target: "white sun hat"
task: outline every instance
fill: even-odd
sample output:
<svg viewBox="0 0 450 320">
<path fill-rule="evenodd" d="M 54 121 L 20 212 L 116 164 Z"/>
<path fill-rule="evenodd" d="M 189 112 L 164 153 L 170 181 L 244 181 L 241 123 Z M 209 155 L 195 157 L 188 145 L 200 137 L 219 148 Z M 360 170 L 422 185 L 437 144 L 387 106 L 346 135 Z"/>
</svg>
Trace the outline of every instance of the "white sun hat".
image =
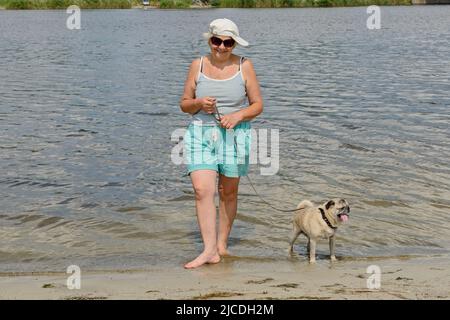
<svg viewBox="0 0 450 320">
<path fill-rule="evenodd" d="M 239 36 L 239 31 L 237 26 L 234 22 L 230 20 L 225 18 L 216 19 L 211 22 L 209 26 L 209 32 L 203 33 L 204 38 L 208 39 L 214 35 L 229 36 L 235 40 L 238 44 L 245 47 L 250 44 L 245 40 Z"/>
</svg>

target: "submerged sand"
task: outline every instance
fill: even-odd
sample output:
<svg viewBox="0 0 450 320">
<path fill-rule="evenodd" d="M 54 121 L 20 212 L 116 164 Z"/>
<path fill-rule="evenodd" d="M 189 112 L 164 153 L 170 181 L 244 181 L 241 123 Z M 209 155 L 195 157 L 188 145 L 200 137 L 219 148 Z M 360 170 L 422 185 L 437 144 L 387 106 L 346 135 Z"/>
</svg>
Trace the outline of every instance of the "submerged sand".
<svg viewBox="0 0 450 320">
<path fill-rule="evenodd" d="M 257 261 L 243 263 L 239 258 L 228 258 L 216 265 L 209 265 L 193 270 L 186 270 L 179 266 L 175 266 L 171 269 L 156 268 L 147 270 L 82 271 L 81 289 L 68 290 L 66 283 L 68 275 L 64 273 L 36 273 L 20 274 L 6 273 L 0 274 L 0 299 L 191 299 L 195 300 L 200 299 L 450 299 L 450 273 L 448 257 L 437 256 L 425 258 L 406 257 L 361 259 L 354 261 L 341 261 L 332 264 L 325 259 L 319 260 L 317 264 L 311 266 L 303 258 L 290 263 Z M 371 264 L 381 268 L 380 289 L 371 289 L 367 287 L 367 281 L 370 275 L 366 270 Z"/>
</svg>

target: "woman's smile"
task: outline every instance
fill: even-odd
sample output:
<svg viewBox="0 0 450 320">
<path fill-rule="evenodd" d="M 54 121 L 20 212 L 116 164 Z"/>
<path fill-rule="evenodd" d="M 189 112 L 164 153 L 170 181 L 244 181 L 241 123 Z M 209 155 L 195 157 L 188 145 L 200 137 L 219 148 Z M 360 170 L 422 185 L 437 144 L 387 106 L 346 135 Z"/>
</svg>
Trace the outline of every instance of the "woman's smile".
<svg viewBox="0 0 450 320">
<path fill-rule="evenodd" d="M 214 50 L 218 53 L 226 53 L 227 51 L 226 50 L 222 51 L 220 49 L 216 49 Z"/>
</svg>

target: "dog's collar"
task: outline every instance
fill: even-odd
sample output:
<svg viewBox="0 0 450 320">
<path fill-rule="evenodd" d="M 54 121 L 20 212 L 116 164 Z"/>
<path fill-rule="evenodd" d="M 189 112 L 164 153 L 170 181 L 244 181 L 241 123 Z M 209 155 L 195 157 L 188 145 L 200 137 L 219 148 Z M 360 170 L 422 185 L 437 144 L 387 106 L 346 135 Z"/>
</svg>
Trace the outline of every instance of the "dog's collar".
<svg viewBox="0 0 450 320">
<path fill-rule="evenodd" d="M 337 227 L 333 226 L 327 218 L 323 209 L 321 208 L 319 208 L 320 211 L 323 219 L 329 227 L 333 229 L 337 229 Z"/>
</svg>

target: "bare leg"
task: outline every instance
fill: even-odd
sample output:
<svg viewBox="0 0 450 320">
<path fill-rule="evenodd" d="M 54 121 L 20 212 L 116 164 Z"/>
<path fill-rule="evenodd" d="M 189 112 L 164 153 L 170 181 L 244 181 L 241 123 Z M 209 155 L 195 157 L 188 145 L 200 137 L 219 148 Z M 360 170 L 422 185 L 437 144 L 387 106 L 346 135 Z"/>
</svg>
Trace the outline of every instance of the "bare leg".
<svg viewBox="0 0 450 320">
<path fill-rule="evenodd" d="M 298 237 L 301 232 L 301 230 L 294 225 L 296 224 L 294 224 L 290 240 L 289 253 L 293 253 L 293 246 L 295 241 Z"/>
<path fill-rule="evenodd" d="M 335 256 L 335 235 L 334 235 L 329 238 L 330 257 L 331 261 L 335 261 L 337 260 Z"/>
<path fill-rule="evenodd" d="M 316 261 L 315 257 L 316 247 L 316 240 L 310 238 L 309 242 L 310 244 L 309 261 L 311 263 L 315 263 Z"/>
<path fill-rule="evenodd" d="M 216 208 L 214 203 L 215 187 L 217 173 L 213 170 L 197 170 L 190 174 L 195 193 L 197 217 L 204 245 L 204 250 L 197 258 L 186 264 L 184 267 L 189 269 L 198 267 L 206 263 L 217 263 L 220 261 L 220 257 L 217 252 L 216 241 Z"/>
<path fill-rule="evenodd" d="M 217 244 L 217 248 L 219 255 L 229 255 L 227 248 L 227 244 L 229 235 L 231 231 L 232 225 L 237 213 L 237 202 L 238 188 L 240 177 L 235 178 L 227 177 L 223 175 L 219 174 L 219 179 L 218 190 L 220 198 L 219 207 L 219 228 Z"/>
</svg>

